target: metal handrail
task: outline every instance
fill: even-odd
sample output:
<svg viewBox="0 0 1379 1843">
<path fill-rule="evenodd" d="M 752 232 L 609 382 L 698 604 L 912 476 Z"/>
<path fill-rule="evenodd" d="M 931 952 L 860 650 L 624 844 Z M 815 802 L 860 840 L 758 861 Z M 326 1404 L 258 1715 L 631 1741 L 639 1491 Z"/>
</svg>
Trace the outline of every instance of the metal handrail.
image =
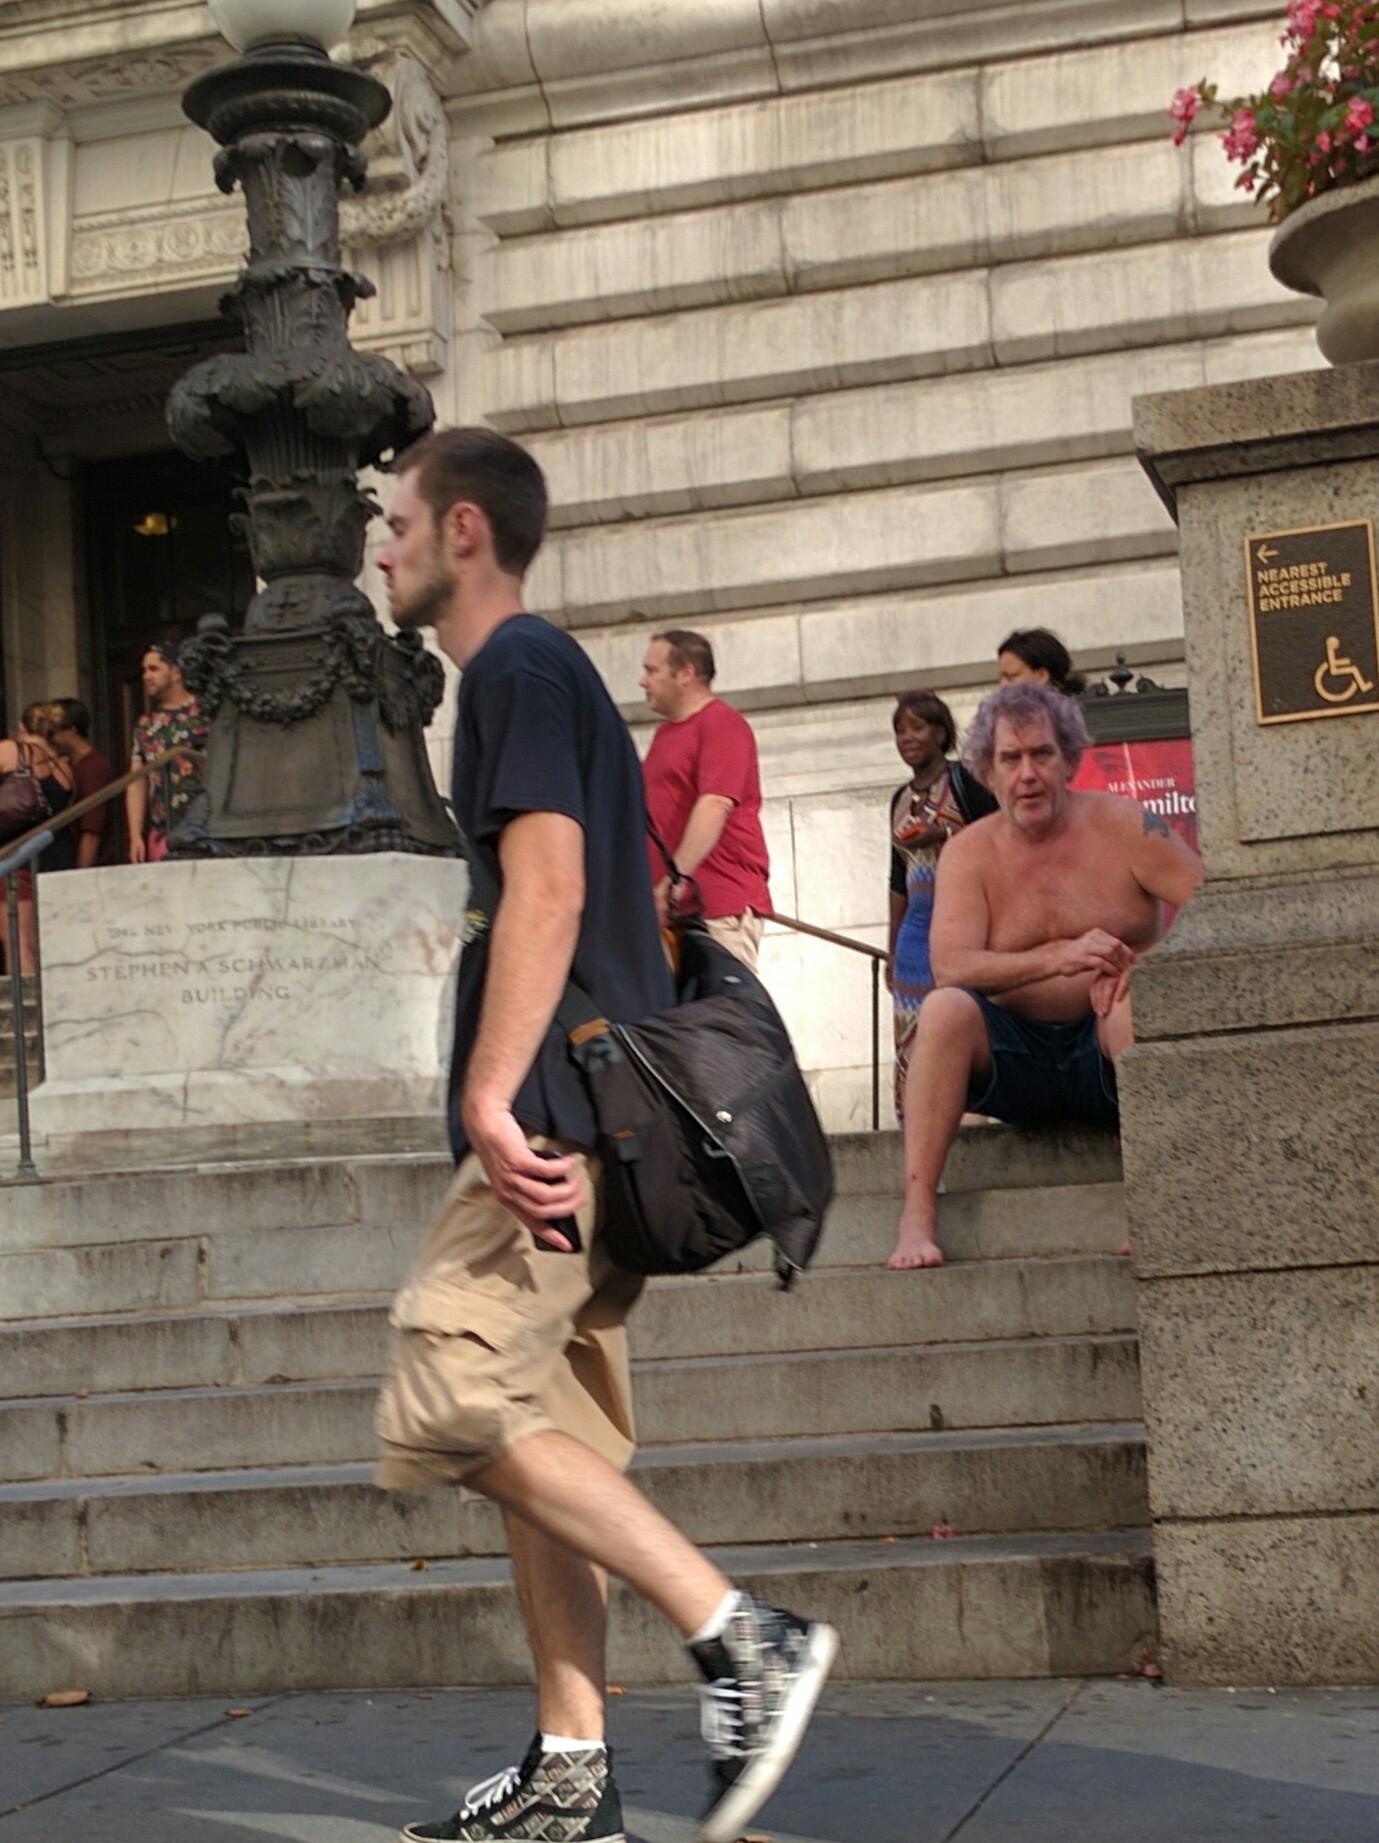
<svg viewBox="0 0 1379 1843">
<path fill-rule="evenodd" d="M 187 759 L 205 766 L 205 752 L 181 745 L 168 749 L 136 769 L 132 769 L 9 843 L 0 859 L 0 878 L 5 882 L 12 1009 L 15 1038 L 15 1069 L 20 1148 L 17 1177 L 37 1180 L 38 1174 L 32 1158 L 31 1143 L 23 974 L 20 970 L 18 884 L 15 873 L 40 855 L 54 842 L 57 833 L 96 807 L 122 794 L 130 785 L 164 771 L 174 759 Z M 35 1011 L 41 1022 L 42 1014 L 41 956 L 36 967 Z M 34 936 L 38 940 L 38 876 L 33 877 Z"/>
<path fill-rule="evenodd" d="M 880 1130 L 880 970 L 890 957 L 885 951 L 777 911 L 773 915 L 773 920 L 790 929 L 866 956 L 871 960 L 872 1005 L 871 1010 L 872 1036 L 872 1130 Z"/>
<path fill-rule="evenodd" d="M 15 1061 L 16 1093 L 19 1121 L 20 1153 L 17 1176 L 36 1179 L 38 1175 L 32 1159 L 28 1097 L 28 1077 L 23 988 L 23 975 L 20 968 L 20 939 L 18 881 L 13 874 L 53 843 L 54 834 L 49 828 L 26 833 L 24 840 L 0 859 L 0 877 L 5 877 L 13 1025 L 15 1034 Z"/>
<path fill-rule="evenodd" d="M 92 794 L 64 808 L 60 814 L 42 822 L 17 838 L 7 847 L 10 853 L 17 851 L 42 833 L 55 834 L 97 806 L 117 796 L 137 781 L 151 778 L 153 774 L 166 768 L 173 760 L 183 758 L 205 766 L 206 754 L 183 744 L 164 751 L 137 769 L 131 769 Z"/>
</svg>

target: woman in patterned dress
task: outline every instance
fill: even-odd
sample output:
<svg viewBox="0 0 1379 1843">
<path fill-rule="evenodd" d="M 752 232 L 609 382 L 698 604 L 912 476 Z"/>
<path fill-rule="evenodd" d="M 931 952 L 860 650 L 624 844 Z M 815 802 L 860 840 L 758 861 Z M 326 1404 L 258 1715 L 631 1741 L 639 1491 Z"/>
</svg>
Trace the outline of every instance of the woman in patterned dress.
<svg viewBox="0 0 1379 1843">
<path fill-rule="evenodd" d="M 920 1005 L 935 983 L 929 957 L 929 936 L 937 863 L 942 846 L 953 833 L 996 807 L 988 791 L 947 757 L 956 740 L 955 724 L 947 705 L 934 694 L 923 690 L 900 693 L 893 718 L 896 747 L 912 776 L 895 794 L 891 803 L 890 943 L 887 976 L 892 997 L 895 1040 L 895 1103 L 897 1118 L 903 1123 L 905 1081 Z"/>
</svg>

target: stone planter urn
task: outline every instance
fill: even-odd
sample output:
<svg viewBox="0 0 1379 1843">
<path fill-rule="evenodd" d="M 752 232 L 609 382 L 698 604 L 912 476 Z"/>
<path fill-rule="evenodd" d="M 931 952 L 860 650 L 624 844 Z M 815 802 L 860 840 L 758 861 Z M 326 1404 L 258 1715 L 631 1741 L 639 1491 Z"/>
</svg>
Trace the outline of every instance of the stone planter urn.
<svg viewBox="0 0 1379 1843">
<path fill-rule="evenodd" d="M 1269 265 L 1276 279 L 1291 289 L 1320 297 L 1326 305 L 1315 331 L 1322 354 L 1334 365 L 1379 359 L 1379 174 L 1354 183 L 1333 187 L 1295 209 L 1279 226 L 1269 247 Z"/>
</svg>

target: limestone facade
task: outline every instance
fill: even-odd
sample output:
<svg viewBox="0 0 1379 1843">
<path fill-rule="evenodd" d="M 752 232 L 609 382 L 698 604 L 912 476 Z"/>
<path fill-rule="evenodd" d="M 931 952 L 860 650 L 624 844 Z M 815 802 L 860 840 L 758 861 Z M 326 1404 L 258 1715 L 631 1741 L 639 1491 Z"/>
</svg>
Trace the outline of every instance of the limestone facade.
<svg viewBox="0 0 1379 1843">
<path fill-rule="evenodd" d="M 1164 111 L 1172 89 L 1209 71 L 1227 88 L 1251 86 L 1274 68 L 1279 8 L 1228 0 L 1030 0 L 1022 6 L 900 0 L 365 0 L 345 52 L 385 76 L 398 103 L 373 152 L 371 188 L 345 217 L 352 259 L 380 284 L 355 333 L 426 380 L 444 420 L 485 420 L 531 443 L 553 485 L 554 529 L 531 582 L 531 604 L 576 631 L 639 727 L 638 664 L 653 626 L 698 625 L 716 642 L 722 692 L 751 713 L 760 740 L 778 907 L 873 944 L 884 941 L 887 794 L 902 778 L 889 735 L 890 693 L 916 683 L 940 689 L 962 719 L 994 677 L 994 646 L 1012 625 L 1051 624 L 1093 671 L 1125 653 L 1166 683 L 1183 682 L 1175 528 L 1134 462 L 1130 396 L 1317 366 L 1312 304 L 1279 288 L 1264 265 L 1266 231 L 1210 137 L 1175 151 Z M 205 320 L 241 258 L 240 204 L 214 192 L 208 141 L 179 116 L 180 88 L 225 50 L 202 6 L 38 1 L 0 30 L 0 347 L 24 350 L 25 366 L 0 371 L 0 594 L 10 709 L 89 668 L 75 481 L 86 459 L 155 446 L 164 378 L 150 358 L 42 392 L 33 347 Z M 773 933 L 765 958 L 832 1126 L 869 1120 L 868 968 L 839 948 Z M 447 711 L 434 734 L 437 768 L 447 773 Z"/>
</svg>

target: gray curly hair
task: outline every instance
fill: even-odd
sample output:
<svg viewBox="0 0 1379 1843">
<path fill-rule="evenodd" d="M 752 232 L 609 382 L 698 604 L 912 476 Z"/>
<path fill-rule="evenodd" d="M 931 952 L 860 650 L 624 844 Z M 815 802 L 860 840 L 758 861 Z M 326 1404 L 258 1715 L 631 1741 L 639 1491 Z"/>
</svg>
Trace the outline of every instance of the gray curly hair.
<svg viewBox="0 0 1379 1843">
<path fill-rule="evenodd" d="M 1002 686 L 983 700 L 966 733 L 962 751 L 962 764 L 986 783 L 994 763 L 996 725 L 1003 717 L 1018 731 L 1046 716 L 1059 749 L 1074 773 L 1092 740 L 1080 704 L 1037 681 L 1023 680 Z"/>
</svg>

